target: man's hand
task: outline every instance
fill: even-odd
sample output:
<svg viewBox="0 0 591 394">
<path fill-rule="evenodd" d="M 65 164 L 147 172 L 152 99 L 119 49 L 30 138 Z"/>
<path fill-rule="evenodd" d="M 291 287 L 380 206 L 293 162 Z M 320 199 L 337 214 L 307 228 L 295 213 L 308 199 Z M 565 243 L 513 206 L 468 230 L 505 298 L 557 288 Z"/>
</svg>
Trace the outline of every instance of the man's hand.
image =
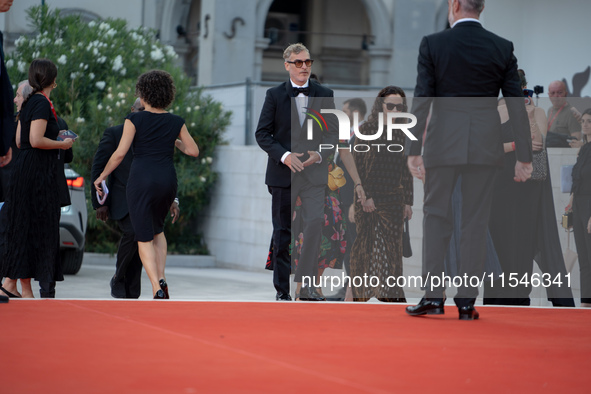
<svg viewBox="0 0 591 394">
<path fill-rule="evenodd" d="M 102 206 L 96 209 L 96 217 L 97 219 L 102 221 L 105 222 L 108 220 L 109 216 L 109 208 L 106 206 Z"/>
<path fill-rule="evenodd" d="M 12 158 L 12 150 L 10 147 L 9 149 L 5 156 L 0 156 L 0 167 L 3 167 L 10 163 L 10 162 Z"/>
<path fill-rule="evenodd" d="M 180 215 L 180 210 L 179 205 L 175 202 L 174 201 L 170 208 L 170 212 L 172 219 L 172 224 L 174 224 L 178 219 Z"/>
<path fill-rule="evenodd" d="M 532 149 L 534 152 L 538 152 L 543 150 L 543 142 L 534 141 L 532 135 Z"/>
<path fill-rule="evenodd" d="M 364 212 L 370 213 L 376 210 L 375 204 L 373 198 L 369 198 L 363 203 L 362 204 L 362 205 Z"/>
<path fill-rule="evenodd" d="M 314 151 L 308 151 L 309 157 L 303 164 L 304 167 L 306 167 L 316 163 L 321 160 L 319 153 Z"/>
<path fill-rule="evenodd" d="M 412 218 L 413 213 L 412 208 L 410 205 L 405 205 L 404 208 L 404 219 L 406 219 L 411 220 Z"/>
<path fill-rule="evenodd" d="M 304 169 L 303 163 L 299 160 L 299 157 L 303 156 L 303 153 L 291 153 L 285 158 L 284 163 L 286 165 L 291 169 L 294 173 L 303 171 Z"/>
<path fill-rule="evenodd" d="M 523 163 L 519 161 L 517 161 L 515 167 L 515 174 L 514 181 L 517 182 L 524 182 L 531 178 L 531 174 L 533 170 L 532 164 L 530 163 Z"/>
<path fill-rule="evenodd" d="M 419 179 L 424 179 L 425 174 L 426 172 L 424 167 L 423 160 L 422 156 L 408 156 L 407 164 L 410 172 L 411 173 L 413 177 L 415 177 Z"/>
<path fill-rule="evenodd" d="M 355 223 L 355 207 L 353 204 L 349 207 L 348 214 L 348 218 L 350 223 Z"/>
</svg>

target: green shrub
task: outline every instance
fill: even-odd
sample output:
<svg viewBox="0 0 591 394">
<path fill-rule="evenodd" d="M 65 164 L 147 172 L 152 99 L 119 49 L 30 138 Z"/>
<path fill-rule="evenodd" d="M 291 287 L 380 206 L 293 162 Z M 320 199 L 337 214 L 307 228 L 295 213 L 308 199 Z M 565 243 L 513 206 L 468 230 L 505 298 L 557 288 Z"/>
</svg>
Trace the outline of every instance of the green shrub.
<svg viewBox="0 0 591 394">
<path fill-rule="evenodd" d="M 49 58 L 58 66 L 57 88 L 53 90 L 51 97 L 57 112 L 79 136 L 74 145 L 74 160 L 71 166 L 85 178 L 89 213 L 86 251 L 115 253 L 120 231 L 115 222 L 104 223 L 96 220 L 89 195 L 94 189 L 90 175 L 92 161 L 102 134 L 106 128 L 122 123 L 135 99 L 135 83 L 138 76 L 144 72 L 153 69 L 167 70 L 173 76 L 177 90 L 176 98 L 169 111 L 183 117 L 190 132 L 200 147 L 200 157 L 195 159 L 177 152 L 174 157 L 178 180 L 181 217 L 173 226 L 168 219 L 165 230 L 171 253 L 206 253 L 207 249 L 195 230 L 201 213 L 207 205 L 216 176 L 210 167 L 215 147 L 222 143 L 222 133 L 230 122 L 231 112 L 224 110 L 221 105 L 202 93 L 201 89 L 191 88 L 190 80 L 175 63 L 177 55 L 171 46 L 165 46 L 156 39 L 155 32 L 144 28 L 130 29 L 124 19 L 113 19 L 85 23 L 77 16 L 61 16 L 58 9 L 51 10 L 46 6 L 34 6 L 27 11 L 29 20 L 35 30 L 33 35 L 20 37 L 15 43 L 16 49 L 7 56 L 6 62 L 11 81 L 15 84 L 27 78 L 29 63 L 36 58 Z"/>
</svg>

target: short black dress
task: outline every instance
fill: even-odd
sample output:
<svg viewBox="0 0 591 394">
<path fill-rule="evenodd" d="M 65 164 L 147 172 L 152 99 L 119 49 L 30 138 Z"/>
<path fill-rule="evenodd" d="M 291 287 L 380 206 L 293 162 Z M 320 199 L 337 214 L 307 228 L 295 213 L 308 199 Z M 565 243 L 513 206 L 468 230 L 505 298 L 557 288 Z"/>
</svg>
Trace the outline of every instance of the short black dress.
<svg viewBox="0 0 591 394">
<path fill-rule="evenodd" d="M 13 171 L 5 203 L 0 212 L 0 220 L 2 224 L 0 232 L 0 261 L 1 267 L 0 276 L 13 279 L 30 278 L 46 282 L 64 280 L 59 261 L 59 241 L 60 195 L 58 181 L 58 150 L 34 149 L 30 144 L 30 127 L 32 121 L 40 119 L 48 120 L 44 136 L 55 141 L 60 131 L 48 100 L 42 94 L 35 94 L 27 102 L 20 114 L 21 132 L 21 149 L 13 164 Z"/>
<path fill-rule="evenodd" d="M 127 198 L 131 220 L 135 233 L 136 240 L 140 242 L 152 241 L 156 235 L 163 231 L 165 218 L 174 200 L 177 190 L 177 179 L 173 161 L 175 143 L 185 122 L 181 117 L 168 113 L 154 113 L 147 111 L 128 114 L 127 118 L 135 125 L 136 132 L 132 145 L 133 158 L 127 188 Z"/>
</svg>

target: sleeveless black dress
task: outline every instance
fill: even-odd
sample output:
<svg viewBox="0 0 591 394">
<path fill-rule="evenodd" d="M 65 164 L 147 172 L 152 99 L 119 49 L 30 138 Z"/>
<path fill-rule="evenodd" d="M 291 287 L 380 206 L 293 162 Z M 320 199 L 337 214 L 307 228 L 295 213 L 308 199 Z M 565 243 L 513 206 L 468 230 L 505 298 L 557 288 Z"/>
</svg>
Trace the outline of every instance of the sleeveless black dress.
<svg viewBox="0 0 591 394">
<path fill-rule="evenodd" d="M 154 113 L 145 111 L 128 114 L 127 118 L 135 125 L 136 132 L 132 145 L 133 158 L 127 188 L 127 198 L 131 220 L 137 241 L 146 242 L 153 240 L 155 236 L 163 231 L 165 218 L 176 195 L 177 189 L 177 179 L 173 161 L 175 143 L 185 122 L 181 117 L 168 113 Z"/>
<path fill-rule="evenodd" d="M 0 232 L 0 261 L 1 267 L 0 276 L 15 279 L 33 278 L 37 280 L 47 282 L 64 280 L 59 259 L 59 240 L 60 196 L 57 171 L 59 167 L 63 172 L 63 167 L 58 166 L 58 150 L 47 150 L 33 148 L 30 143 L 30 127 L 32 121 L 40 119 L 48 120 L 44 136 L 55 141 L 60 131 L 48 100 L 42 94 L 35 94 L 27 102 L 20 114 L 21 132 L 21 149 L 13 164 L 13 171 L 5 203 L 0 212 L 0 220 L 2 224 Z"/>
</svg>

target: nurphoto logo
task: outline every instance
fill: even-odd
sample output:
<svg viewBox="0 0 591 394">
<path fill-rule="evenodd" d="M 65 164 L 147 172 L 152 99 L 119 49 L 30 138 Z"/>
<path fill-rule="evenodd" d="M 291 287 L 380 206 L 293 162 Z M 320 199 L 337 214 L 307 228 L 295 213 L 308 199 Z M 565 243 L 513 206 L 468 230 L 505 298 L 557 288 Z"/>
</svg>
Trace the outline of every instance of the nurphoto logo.
<svg viewBox="0 0 591 394">
<path fill-rule="evenodd" d="M 304 108 L 315 113 L 306 112 L 312 119 L 308 119 L 307 124 L 307 136 L 308 140 L 313 140 L 313 120 L 320 126 L 321 132 L 328 128 L 327 123 L 322 114 L 334 114 L 338 119 L 339 137 L 339 141 L 348 141 L 350 137 L 351 123 L 347 114 L 340 110 L 334 109 L 321 109 L 319 113 L 309 107 Z M 408 130 L 417 125 L 417 121 L 416 116 L 410 113 L 394 112 L 388 112 L 386 118 L 386 137 L 388 141 L 393 141 L 393 130 L 400 130 L 409 138 L 414 141 L 418 139 Z M 353 115 L 353 130 L 356 137 L 362 141 L 374 141 L 380 138 L 384 131 L 384 117 L 382 112 L 378 117 L 378 129 L 375 134 L 367 135 L 359 132 L 359 126 L 358 115 L 355 111 Z M 356 144 L 353 146 L 349 146 L 349 151 L 353 150 L 357 152 L 367 152 L 374 148 L 379 152 L 381 148 L 385 148 L 389 152 L 398 153 L 403 151 L 404 147 L 399 144 Z M 320 144 L 320 151 L 325 150 L 332 150 L 336 147 L 331 144 Z M 396 119 L 410 119 L 410 123 L 396 123 Z"/>
</svg>

